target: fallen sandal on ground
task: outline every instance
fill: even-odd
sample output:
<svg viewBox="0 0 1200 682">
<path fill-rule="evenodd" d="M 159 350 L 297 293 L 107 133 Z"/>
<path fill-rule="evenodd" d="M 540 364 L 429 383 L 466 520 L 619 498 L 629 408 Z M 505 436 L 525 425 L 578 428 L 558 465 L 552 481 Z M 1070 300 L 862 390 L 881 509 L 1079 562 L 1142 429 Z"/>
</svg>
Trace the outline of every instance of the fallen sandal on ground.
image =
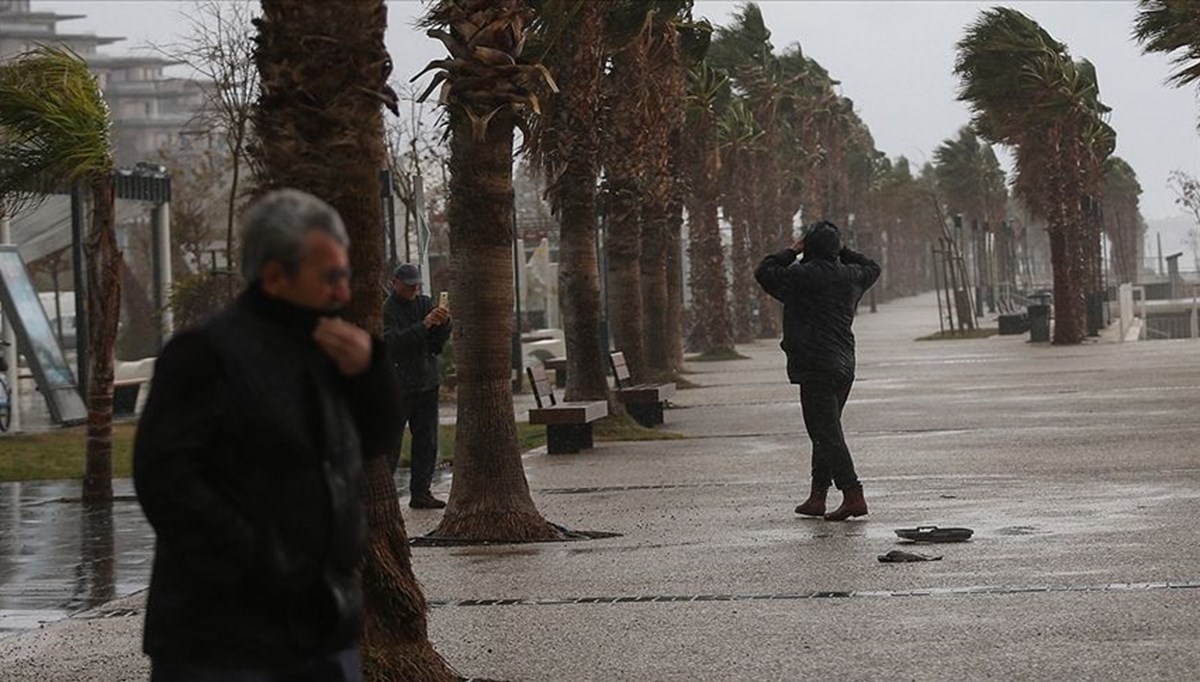
<svg viewBox="0 0 1200 682">
<path fill-rule="evenodd" d="M 937 561 L 943 558 L 941 555 L 933 556 L 899 550 L 892 550 L 884 554 L 877 557 L 879 562 L 890 563 L 918 562 L 925 561 Z"/>
</svg>

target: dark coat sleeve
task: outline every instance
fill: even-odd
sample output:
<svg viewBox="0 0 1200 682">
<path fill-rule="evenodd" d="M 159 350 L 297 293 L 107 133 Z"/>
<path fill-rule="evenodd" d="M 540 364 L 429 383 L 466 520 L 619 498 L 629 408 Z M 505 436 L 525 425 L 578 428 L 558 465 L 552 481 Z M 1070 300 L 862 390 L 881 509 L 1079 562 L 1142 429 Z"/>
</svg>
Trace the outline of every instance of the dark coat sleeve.
<svg viewBox="0 0 1200 682">
<path fill-rule="evenodd" d="M 815 281 L 819 281 L 820 276 L 810 262 L 797 261 L 798 252 L 789 248 L 768 256 L 762 261 L 755 274 L 756 279 L 768 294 L 780 301 L 786 303 L 788 297 L 801 293 L 812 286 Z"/>
<path fill-rule="evenodd" d="M 762 260 L 755 272 L 755 279 L 759 284 L 769 295 L 778 300 L 783 301 L 787 286 L 788 272 L 789 267 L 796 262 L 798 252 L 789 248 L 769 255 Z"/>
<path fill-rule="evenodd" d="M 839 254 L 839 258 L 843 264 L 855 267 L 858 283 L 864 291 L 870 288 L 877 280 L 881 273 L 881 268 L 877 263 L 864 255 L 848 248 L 843 248 Z"/>
<path fill-rule="evenodd" d="M 450 336 L 452 328 L 452 321 L 448 320 L 446 323 L 433 327 L 429 331 L 429 341 L 428 346 L 430 351 L 436 355 L 441 354 L 447 341 Z"/>
<path fill-rule="evenodd" d="M 251 567 L 256 537 L 253 525 L 232 502 L 221 486 L 235 483 L 220 480 L 204 462 L 212 459 L 237 460 L 230 439 L 220 437 L 227 427 L 222 407 L 225 385 L 219 355 L 201 332 L 185 332 L 173 338 L 157 359 L 152 387 L 136 433 L 133 458 L 133 478 L 139 502 L 161 542 L 173 543 L 176 556 L 191 556 L 195 560 L 188 565 L 199 579 L 221 583 L 235 582 Z"/>
<path fill-rule="evenodd" d="M 371 363 L 365 372 L 346 380 L 349 403 L 360 435 L 364 458 L 372 458 L 398 449 L 401 432 L 398 427 L 399 393 L 394 374 L 390 369 L 386 349 L 382 340 L 373 337 Z"/>
</svg>

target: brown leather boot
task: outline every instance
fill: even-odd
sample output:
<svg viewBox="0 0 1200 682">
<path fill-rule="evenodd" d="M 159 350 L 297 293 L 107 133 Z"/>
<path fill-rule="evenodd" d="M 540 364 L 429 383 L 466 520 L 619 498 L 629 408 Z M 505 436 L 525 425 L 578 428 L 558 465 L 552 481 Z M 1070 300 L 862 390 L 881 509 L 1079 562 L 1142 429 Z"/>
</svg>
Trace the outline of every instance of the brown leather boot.
<svg viewBox="0 0 1200 682">
<path fill-rule="evenodd" d="M 820 488 L 813 486 L 809 496 L 805 501 L 795 508 L 795 513 L 799 515 L 812 516 L 824 516 L 826 509 L 827 488 Z"/>
<path fill-rule="evenodd" d="M 843 500 L 840 506 L 835 510 L 824 515 L 825 519 L 831 521 L 841 521 L 851 517 L 856 517 L 868 515 L 868 508 L 864 496 L 862 486 L 843 490 Z"/>
</svg>

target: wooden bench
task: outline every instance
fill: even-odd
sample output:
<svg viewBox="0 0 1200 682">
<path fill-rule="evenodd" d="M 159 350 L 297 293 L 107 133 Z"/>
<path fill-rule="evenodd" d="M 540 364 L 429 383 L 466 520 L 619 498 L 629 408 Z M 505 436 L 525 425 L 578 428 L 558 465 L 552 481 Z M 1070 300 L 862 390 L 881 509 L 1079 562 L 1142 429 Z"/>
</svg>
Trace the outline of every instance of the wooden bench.
<svg viewBox="0 0 1200 682">
<path fill-rule="evenodd" d="M 609 356 L 615 384 L 614 395 L 625 407 L 627 412 L 640 424 L 649 427 L 664 423 L 664 409 L 668 398 L 675 393 L 676 385 L 671 382 L 659 384 L 634 384 L 622 351 L 616 351 Z"/>
<path fill-rule="evenodd" d="M 526 369 L 538 408 L 529 409 L 529 424 L 545 424 L 547 428 L 547 450 L 549 454 L 567 454 L 594 447 L 592 422 L 608 415 L 608 405 L 606 401 L 583 401 L 559 403 L 556 399 L 544 367 L 539 364 Z"/>
<path fill-rule="evenodd" d="M 555 387 L 560 388 L 565 388 L 567 383 L 567 359 L 564 357 L 552 357 L 541 362 L 545 369 L 554 371 L 555 377 Z"/>
</svg>

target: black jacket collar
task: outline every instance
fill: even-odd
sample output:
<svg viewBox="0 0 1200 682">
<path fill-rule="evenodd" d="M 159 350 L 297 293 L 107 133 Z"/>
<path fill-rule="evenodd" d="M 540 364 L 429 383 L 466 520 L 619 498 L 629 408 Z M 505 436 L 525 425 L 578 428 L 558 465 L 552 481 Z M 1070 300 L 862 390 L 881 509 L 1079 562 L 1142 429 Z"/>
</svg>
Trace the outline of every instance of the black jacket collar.
<svg viewBox="0 0 1200 682">
<path fill-rule="evenodd" d="M 324 315 L 320 311 L 295 305 L 283 300 L 269 296 L 263 292 L 259 281 L 255 281 L 239 295 L 237 304 L 258 316 L 284 328 L 290 333 L 309 338 L 315 330 L 318 320 Z"/>
</svg>

